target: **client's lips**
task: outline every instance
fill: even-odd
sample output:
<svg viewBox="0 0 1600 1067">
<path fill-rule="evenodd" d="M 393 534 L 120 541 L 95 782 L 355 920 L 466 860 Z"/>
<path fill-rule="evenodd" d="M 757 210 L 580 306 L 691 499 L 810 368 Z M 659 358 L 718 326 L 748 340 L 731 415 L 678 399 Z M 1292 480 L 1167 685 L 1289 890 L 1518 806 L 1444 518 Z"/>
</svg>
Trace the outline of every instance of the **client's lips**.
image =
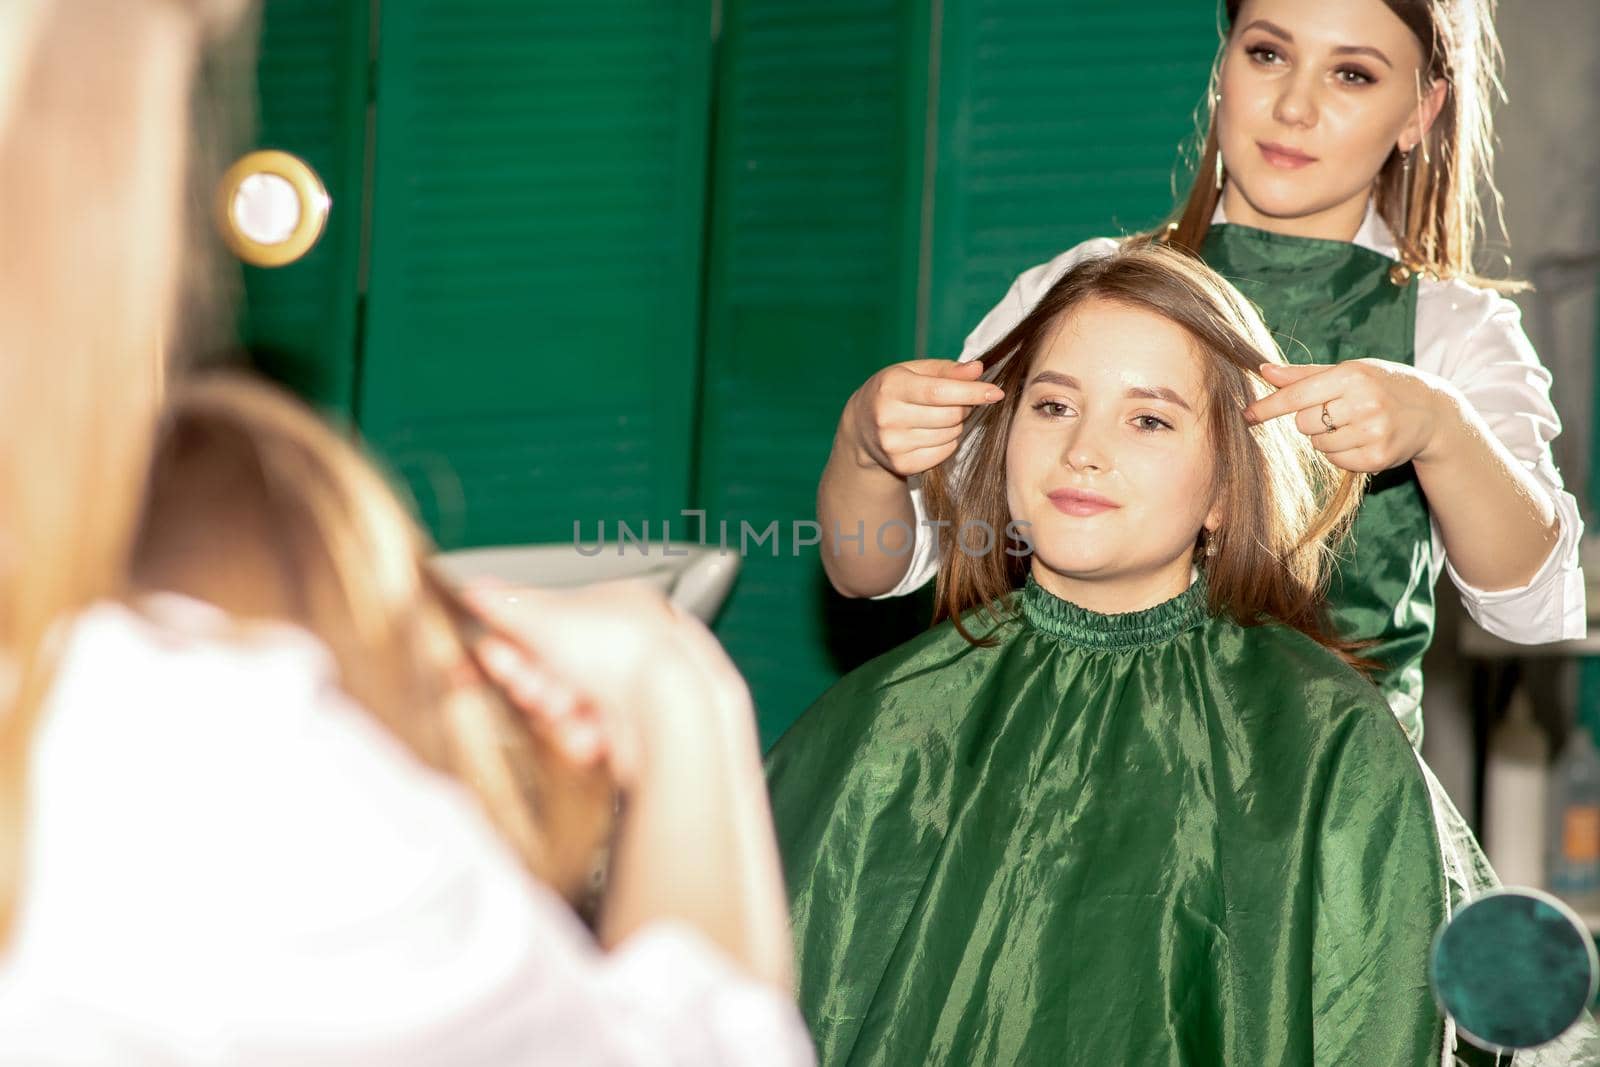
<svg viewBox="0 0 1600 1067">
<path fill-rule="evenodd" d="M 1060 489 L 1047 494 L 1053 505 L 1060 511 L 1066 514 L 1076 516 L 1091 516 L 1115 509 L 1121 506 L 1105 496 L 1088 490 L 1078 489 Z"/>
</svg>

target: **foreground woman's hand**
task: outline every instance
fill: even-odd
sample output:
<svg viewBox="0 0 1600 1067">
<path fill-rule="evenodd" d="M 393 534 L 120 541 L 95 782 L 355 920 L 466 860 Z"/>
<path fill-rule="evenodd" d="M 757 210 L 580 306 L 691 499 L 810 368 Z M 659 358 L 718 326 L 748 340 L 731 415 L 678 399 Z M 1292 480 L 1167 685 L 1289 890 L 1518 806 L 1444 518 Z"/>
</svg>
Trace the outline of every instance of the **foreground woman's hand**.
<svg viewBox="0 0 1600 1067">
<path fill-rule="evenodd" d="M 683 727 L 683 718 L 713 716 L 735 725 L 754 721 L 748 690 L 733 664 L 700 622 L 677 611 L 659 593 L 635 583 L 608 583 L 574 591 L 475 587 L 465 597 L 484 620 L 490 633 L 475 649 L 481 667 L 577 762 L 605 762 L 622 791 L 636 783 L 647 748 L 658 743 L 661 732 Z"/>
<path fill-rule="evenodd" d="M 643 586 L 615 584 L 568 592 L 496 590 L 467 596 L 498 637 L 485 642 L 478 655 L 488 675 L 515 695 L 530 662 L 573 690 L 570 706 L 554 717 L 572 738 L 595 734 L 594 757 L 608 760 L 624 800 L 610 883 L 601 907 L 601 943 L 613 946 L 650 921 L 671 919 L 696 928 L 757 977 L 787 991 L 792 988 L 792 949 L 751 700 L 743 680 L 709 631 Z"/>
</svg>

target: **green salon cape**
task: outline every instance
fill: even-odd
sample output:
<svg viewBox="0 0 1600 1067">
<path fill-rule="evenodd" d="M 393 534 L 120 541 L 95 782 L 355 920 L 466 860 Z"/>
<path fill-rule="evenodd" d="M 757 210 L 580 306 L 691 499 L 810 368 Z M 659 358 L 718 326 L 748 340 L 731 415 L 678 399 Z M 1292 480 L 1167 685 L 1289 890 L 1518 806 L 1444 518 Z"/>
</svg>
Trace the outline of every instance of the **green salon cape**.
<svg viewBox="0 0 1600 1067">
<path fill-rule="evenodd" d="M 769 757 L 770 784 L 796 924 L 801 1002 L 826 1067 L 957 1065 L 1438 1065 L 1447 1035 L 1426 979 L 1430 942 L 1450 907 L 1428 784 L 1403 731 L 1375 688 L 1314 641 L 1279 625 L 1244 627 L 1209 614 L 1203 579 L 1177 598 L 1145 611 L 1108 617 L 1083 610 L 1027 583 L 994 631 L 995 647 L 972 647 L 947 622 L 846 677 L 798 720 Z"/>
</svg>

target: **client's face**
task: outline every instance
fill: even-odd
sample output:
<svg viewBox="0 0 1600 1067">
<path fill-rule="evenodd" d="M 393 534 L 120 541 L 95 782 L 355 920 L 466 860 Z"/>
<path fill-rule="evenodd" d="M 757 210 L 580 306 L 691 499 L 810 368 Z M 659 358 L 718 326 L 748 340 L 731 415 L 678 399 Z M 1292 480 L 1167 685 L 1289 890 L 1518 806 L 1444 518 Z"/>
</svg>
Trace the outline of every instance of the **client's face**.
<svg viewBox="0 0 1600 1067">
<path fill-rule="evenodd" d="M 1026 378 L 1007 446 L 1007 490 L 1011 518 L 1031 524 L 1033 577 L 1047 589 L 1086 608 L 1109 612 L 1138 610 L 1174 596 L 1188 586 L 1193 545 L 1203 524 L 1212 528 L 1213 463 L 1206 425 L 1206 401 L 1201 364 L 1184 329 L 1151 312 L 1093 299 L 1066 316 L 1049 339 Z"/>
</svg>

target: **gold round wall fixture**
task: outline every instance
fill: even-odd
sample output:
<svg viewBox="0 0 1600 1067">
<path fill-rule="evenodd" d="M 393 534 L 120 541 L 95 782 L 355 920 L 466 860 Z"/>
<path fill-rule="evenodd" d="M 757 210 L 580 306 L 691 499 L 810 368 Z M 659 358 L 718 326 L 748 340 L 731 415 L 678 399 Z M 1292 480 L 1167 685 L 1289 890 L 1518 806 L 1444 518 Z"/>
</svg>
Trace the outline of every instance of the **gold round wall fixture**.
<svg viewBox="0 0 1600 1067">
<path fill-rule="evenodd" d="M 332 201 L 315 170 L 299 157 L 280 150 L 256 150 L 241 157 L 230 166 L 219 183 L 216 200 L 217 225 L 228 247 L 244 262 L 261 267 L 280 267 L 299 260 L 314 246 L 322 234 Z"/>
</svg>

